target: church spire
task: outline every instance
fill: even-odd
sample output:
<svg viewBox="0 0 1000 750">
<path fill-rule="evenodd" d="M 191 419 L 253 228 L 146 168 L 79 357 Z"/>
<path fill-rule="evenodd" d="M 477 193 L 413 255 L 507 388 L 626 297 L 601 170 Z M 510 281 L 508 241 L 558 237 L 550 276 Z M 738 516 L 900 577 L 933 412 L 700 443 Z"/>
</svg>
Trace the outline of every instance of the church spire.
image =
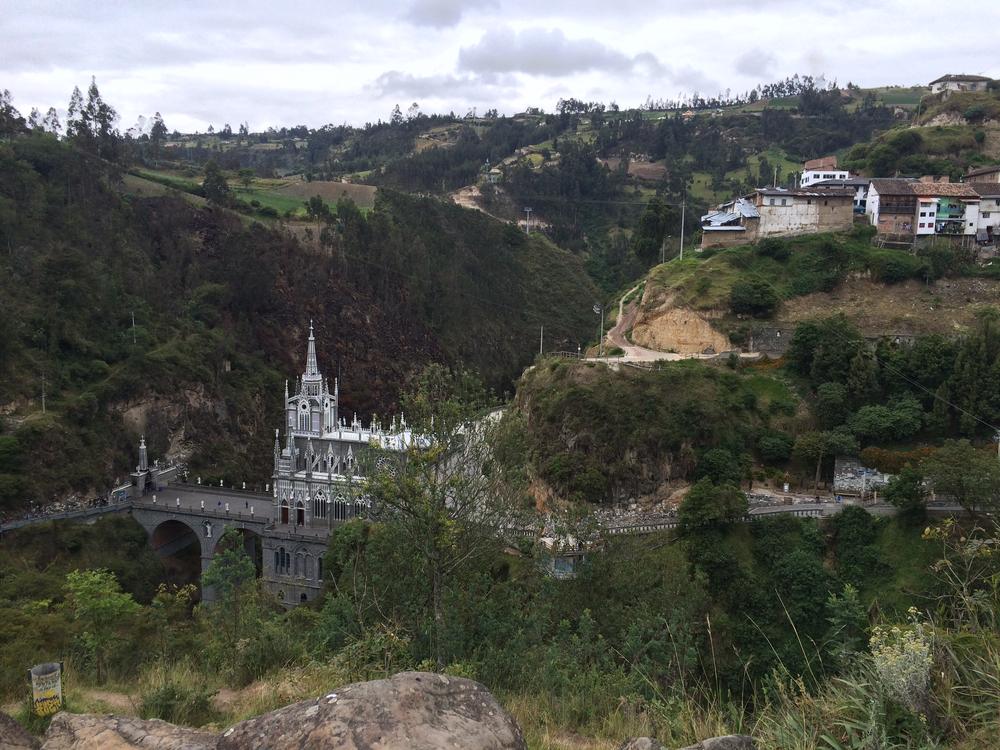
<svg viewBox="0 0 1000 750">
<path fill-rule="evenodd" d="M 309 380 L 319 380 L 321 377 L 318 369 L 315 340 L 312 320 L 310 320 L 310 327 L 308 343 L 306 369 L 304 375 L 304 379 Z"/>
<path fill-rule="evenodd" d="M 140 439 L 139 448 L 139 462 L 137 468 L 137 472 L 144 472 L 148 470 L 148 465 L 147 448 L 143 434 Z"/>
</svg>

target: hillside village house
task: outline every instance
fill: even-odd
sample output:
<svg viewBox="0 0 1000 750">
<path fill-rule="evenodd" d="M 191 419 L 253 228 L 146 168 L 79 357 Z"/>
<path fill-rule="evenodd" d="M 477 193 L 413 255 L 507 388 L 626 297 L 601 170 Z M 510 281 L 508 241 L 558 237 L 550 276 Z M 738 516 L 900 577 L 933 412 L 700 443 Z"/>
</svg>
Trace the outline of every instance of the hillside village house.
<svg viewBox="0 0 1000 750">
<path fill-rule="evenodd" d="M 762 238 L 849 230 L 853 224 L 854 189 L 839 187 L 816 187 L 808 189 L 759 188 L 750 194 L 719 205 L 717 210 L 701 217 L 702 236 L 701 248 L 726 246 L 750 243 Z"/>
<path fill-rule="evenodd" d="M 985 245 L 993 245 L 1000 240 L 1000 182 L 972 182 L 967 184 L 980 195 L 978 219 L 976 230 L 976 242 Z"/>
<path fill-rule="evenodd" d="M 822 180 L 814 183 L 810 186 L 815 188 L 824 187 L 836 187 L 849 188 L 854 190 L 853 210 L 855 214 L 865 214 L 866 210 L 868 190 L 870 183 L 870 178 L 854 177 L 847 177 L 849 178 Z"/>
<path fill-rule="evenodd" d="M 1000 183 L 1000 165 L 994 165 L 971 170 L 964 176 L 963 180 L 968 183 Z"/>
<path fill-rule="evenodd" d="M 936 79 L 928 85 L 932 93 L 940 93 L 946 91 L 985 91 L 991 79 L 987 77 L 977 75 L 957 74 L 947 74 Z"/>
<path fill-rule="evenodd" d="M 833 155 L 806 161 L 803 166 L 800 182 L 800 187 L 807 187 L 821 181 L 832 180 L 847 180 L 850 176 L 849 171 L 838 168 L 837 156 Z"/>
<path fill-rule="evenodd" d="M 877 178 L 871 180 L 867 200 L 866 213 L 880 235 L 894 237 L 906 241 L 935 236 L 952 237 L 976 236 L 979 221 L 980 194 L 968 183 L 952 183 L 931 178 L 911 179 L 887 179 Z"/>
</svg>

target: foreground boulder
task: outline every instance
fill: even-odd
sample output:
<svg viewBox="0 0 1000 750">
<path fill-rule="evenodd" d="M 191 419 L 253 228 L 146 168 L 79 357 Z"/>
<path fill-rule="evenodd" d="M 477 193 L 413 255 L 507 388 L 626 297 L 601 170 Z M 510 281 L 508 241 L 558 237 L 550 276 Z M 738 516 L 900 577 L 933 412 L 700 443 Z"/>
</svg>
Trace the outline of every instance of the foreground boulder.
<svg viewBox="0 0 1000 750">
<path fill-rule="evenodd" d="M 755 743 L 751 736 L 744 735 L 727 735 L 704 740 L 695 745 L 682 749 L 685 750 L 755 750 Z"/>
<path fill-rule="evenodd" d="M 754 740 L 750 736 L 742 735 L 727 735 L 704 740 L 695 745 L 687 747 L 680 750 L 755 750 Z M 620 746 L 617 750 L 667 750 L 664 746 L 654 738 L 646 737 L 641 737 L 628 740 Z"/>
<path fill-rule="evenodd" d="M 430 673 L 407 672 L 386 679 L 348 685 L 317 699 L 297 703 L 237 724 L 220 735 L 175 726 L 164 721 L 62 713 L 56 715 L 49 726 L 42 750 L 242 750 L 442 750 L 449 747 L 465 750 L 527 750 L 520 727 L 479 682 Z M 0 740 L 0 749 L 9 747 Z M 37 748 L 37 742 L 24 749 Z"/>
<path fill-rule="evenodd" d="M 37 739 L 26 730 L 15 720 L 4 712 L 0 712 L 0 750 L 37 750 L 40 744 Z"/>
<path fill-rule="evenodd" d="M 519 727 L 483 685 L 471 680 L 430 673 L 404 672 L 387 679 L 347 685 L 317 699 L 301 702 L 243 722 L 224 732 L 217 746 L 219 750 L 281 749 L 288 750 L 440 750 L 459 747 L 463 750 L 525 750 L 526 744 Z"/>
<path fill-rule="evenodd" d="M 46 733 L 42 750 L 130 750 L 134 748 L 146 750 L 212 750 L 217 746 L 218 735 L 176 726 L 163 721 L 83 714 L 72 714 L 61 712 L 54 717 Z"/>
</svg>

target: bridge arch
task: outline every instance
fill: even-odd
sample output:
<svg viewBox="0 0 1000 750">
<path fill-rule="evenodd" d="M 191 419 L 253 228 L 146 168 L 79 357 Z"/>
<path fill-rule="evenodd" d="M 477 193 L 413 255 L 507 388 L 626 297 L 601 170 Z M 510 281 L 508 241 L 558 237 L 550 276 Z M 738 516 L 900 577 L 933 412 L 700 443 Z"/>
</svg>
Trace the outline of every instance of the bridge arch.
<svg viewBox="0 0 1000 750">
<path fill-rule="evenodd" d="M 191 523 L 175 518 L 167 518 L 147 527 L 151 547 L 162 560 L 167 573 L 167 580 L 179 586 L 193 584 L 200 585 L 200 577 L 204 567 L 202 562 L 205 554 L 201 536 Z"/>
</svg>

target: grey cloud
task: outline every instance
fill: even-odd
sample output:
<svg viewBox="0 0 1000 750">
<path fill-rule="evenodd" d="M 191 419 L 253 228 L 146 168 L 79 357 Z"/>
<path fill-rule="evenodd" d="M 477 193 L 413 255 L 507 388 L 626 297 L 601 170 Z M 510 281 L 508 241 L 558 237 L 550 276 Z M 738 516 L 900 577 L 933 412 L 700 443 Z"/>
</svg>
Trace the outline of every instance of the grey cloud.
<svg viewBox="0 0 1000 750">
<path fill-rule="evenodd" d="M 496 5 L 492 0 L 415 0 L 406 16 L 408 20 L 418 25 L 429 26 L 437 28 L 445 28 L 458 24 L 465 12 L 471 8 Z"/>
<path fill-rule="evenodd" d="M 395 95 L 407 98 L 451 98 L 458 97 L 479 101 L 494 100 L 499 91 L 511 88 L 514 82 L 509 76 L 486 75 L 480 76 L 433 75 L 425 76 L 416 76 L 396 70 L 392 70 L 379 75 L 373 83 L 372 88 L 382 97 Z"/>
<path fill-rule="evenodd" d="M 634 72 L 646 73 L 660 70 L 660 63 L 652 53 L 645 52 L 635 56 L 630 56 L 606 46 L 595 39 L 569 39 L 559 30 L 529 29 L 517 32 L 507 28 L 488 32 L 474 46 L 462 48 L 459 53 L 459 69 L 478 73 L 510 73 L 519 72 L 535 75 L 562 76 L 595 70 L 622 74 Z"/>
<path fill-rule="evenodd" d="M 683 66 L 668 73 L 668 76 L 676 86 L 680 86 L 688 93 L 698 92 L 703 94 L 708 93 L 715 93 L 718 89 L 718 82 L 706 75 L 700 70 L 687 66 Z"/>
<path fill-rule="evenodd" d="M 770 53 L 757 48 L 753 48 L 737 57 L 735 61 L 735 67 L 739 72 L 749 76 L 755 76 L 759 78 L 764 78 L 771 75 L 776 61 L 774 56 Z"/>
</svg>

